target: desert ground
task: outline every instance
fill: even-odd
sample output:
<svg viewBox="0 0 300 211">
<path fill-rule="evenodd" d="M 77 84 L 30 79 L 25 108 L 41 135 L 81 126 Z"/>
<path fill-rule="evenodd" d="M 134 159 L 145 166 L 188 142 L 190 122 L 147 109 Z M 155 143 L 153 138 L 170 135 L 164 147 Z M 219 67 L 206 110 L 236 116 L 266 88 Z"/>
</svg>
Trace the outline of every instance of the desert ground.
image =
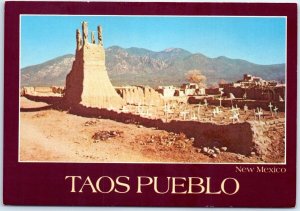
<svg viewBox="0 0 300 211">
<path fill-rule="evenodd" d="M 247 156 L 220 149 L 216 157 L 210 156 L 203 152 L 203 149 L 195 145 L 193 137 L 188 137 L 183 133 L 175 133 L 153 128 L 148 128 L 138 124 L 117 122 L 109 119 L 95 118 L 89 118 L 67 113 L 69 112 L 53 109 L 46 103 L 32 101 L 22 96 L 20 99 L 21 110 L 20 115 L 20 146 L 19 161 L 24 162 L 28 161 L 33 162 L 106 162 L 120 163 L 124 162 L 135 163 L 143 162 L 168 163 L 248 163 L 275 162 L 282 162 L 284 153 L 284 142 L 279 140 L 280 143 L 274 142 L 265 147 L 271 152 L 266 156 L 260 156 L 253 154 Z M 274 152 L 280 152 L 280 156 L 278 157 Z M 262 141 L 268 143 L 268 140 Z"/>
</svg>

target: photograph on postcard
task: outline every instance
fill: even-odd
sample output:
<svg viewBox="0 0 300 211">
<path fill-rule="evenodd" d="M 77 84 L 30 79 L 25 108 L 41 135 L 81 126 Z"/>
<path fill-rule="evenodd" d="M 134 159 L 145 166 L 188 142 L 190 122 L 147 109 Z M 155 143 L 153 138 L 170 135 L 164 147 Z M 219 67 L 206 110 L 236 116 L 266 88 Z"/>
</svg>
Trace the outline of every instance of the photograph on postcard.
<svg viewBox="0 0 300 211">
<path fill-rule="evenodd" d="M 285 124 L 286 80 L 286 17 L 281 16 L 132 16 L 30 15 L 20 15 L 20 89 L 19 106 L 20 115 L 19 128 L 19 162 L 132 163 L 184 163 L 188 164 L 219 163 L 273 163 L 284 164 L 286 160 Z"/>
</svg>

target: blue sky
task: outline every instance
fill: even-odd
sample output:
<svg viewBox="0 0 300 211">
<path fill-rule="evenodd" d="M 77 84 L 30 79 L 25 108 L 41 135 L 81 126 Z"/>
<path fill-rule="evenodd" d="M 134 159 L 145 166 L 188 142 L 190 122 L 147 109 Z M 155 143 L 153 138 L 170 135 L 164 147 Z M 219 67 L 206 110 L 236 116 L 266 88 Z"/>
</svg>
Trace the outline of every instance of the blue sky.
<svg viewBox="0 0 300 211">
<path fill-rule="evenodd" d="M 21 16 L 21 67 L 38 64 L 62 55 L 69 54 L 74 54 L 76 45 L 75 32 L 77 28 L 81 28 L 81 21 L 87 21 L 89 26 L 89 31 L 97 31 L 97 25 L 101 25 L 103 29 L 104 48 L 116 45 L 126 48 L 133 47 L 137 47 L 149 49 L 155 51 L 161 51 L 167 48 L 182 48 L 194 53 L 201 53 L 209 57 L 225 56 L 231 58 L 243 59 L 258 64 L 270 64 L 285 63 L 285 46 L 286 32 L 285 34 L 286 23 L 284 18 L 266 17 L 199 17 L 141 16 Z"/>
</svg>

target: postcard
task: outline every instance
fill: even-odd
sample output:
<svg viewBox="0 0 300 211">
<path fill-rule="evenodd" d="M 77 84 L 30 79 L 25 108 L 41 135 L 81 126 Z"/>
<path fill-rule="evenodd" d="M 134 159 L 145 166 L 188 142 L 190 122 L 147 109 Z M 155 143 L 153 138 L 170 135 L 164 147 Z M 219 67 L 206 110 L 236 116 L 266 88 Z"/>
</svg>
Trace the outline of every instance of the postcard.
<svg viewBox="0 0 300 211">
<path fill-rule="evenodd" d="M 297 5 L 292 3 L 218 3 L 126 2 L 14 2 L 5 4 L 4 127 L 4 172 L 3 191 L 5 204 L 16 205 L 124 206 L 223 207 L 294 207 L 296 198 L 296 114 L 297 46 Z"/>
</svg>

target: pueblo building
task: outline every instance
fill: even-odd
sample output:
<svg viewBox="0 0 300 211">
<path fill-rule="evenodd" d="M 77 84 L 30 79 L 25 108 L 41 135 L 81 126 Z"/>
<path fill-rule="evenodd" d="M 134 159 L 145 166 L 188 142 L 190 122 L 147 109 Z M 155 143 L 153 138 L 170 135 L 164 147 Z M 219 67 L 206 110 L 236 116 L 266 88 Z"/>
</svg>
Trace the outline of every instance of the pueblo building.
<svg viewBox="0 0 300 211">
<path fill-rule="evenodd" d="M 284 101 L 285 95 L 285 84 L 279 84 L 279 83 L 275 81 L 271 81 L 263 80 L 262 78 L 246 74 L 245 73 L 243 79 L 232 83 L 223 84 L 219 84 L 219 87 L 223 89 L 224 95 L 229 97 L 231 93 L 232 94 L 237 98 L 257 100 L 264 100 L 276 102 Z"/>
</svg>

